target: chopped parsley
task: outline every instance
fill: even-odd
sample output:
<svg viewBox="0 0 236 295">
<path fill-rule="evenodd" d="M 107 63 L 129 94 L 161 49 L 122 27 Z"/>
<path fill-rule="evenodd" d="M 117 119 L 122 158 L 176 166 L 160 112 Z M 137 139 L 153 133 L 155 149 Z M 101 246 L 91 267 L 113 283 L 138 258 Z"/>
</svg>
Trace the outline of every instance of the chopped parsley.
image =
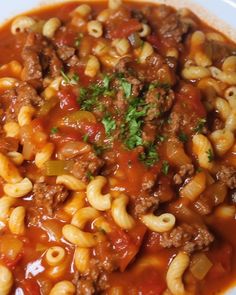
<svg viewBox="0 0 236 295">
<path fill-rule="evenodd" d="M 111 79 L 112 78 L 107 75 L 105 75 L 103 81 L 103 85 L 105 89 L 105 90 L 109 91 L 110 83 Z"/>
<path fill-rule="evenodd" d="M 58 127 L 52 127 L 51 130 L 51 134 L 55 134 L 58 133 L 59 130 Z"/>
<path fill-rule="evenodd" d="M 180 141 L 184 143 L 188 142 L 188 138 L 187 134 L 182 131 L 180 132 L 178 137 Z"/>
<path fill-rule="evenodd" d="M 128 81 L 123 78 L 121 80 L 121 85 L 124 92 L 126 98 L 129 98 L 131 96 L 132 90 L 132 84 L 128 82 Z"/>
<path fill-rule="evenodd" d="M 202 133 L 202 132 L 204 128 L 206 123 L 206 119 L 204 118 L 203 118 L 199 119 L 199 120 L 196 127 L 195 127 L 194 131 L 197 133 Z"/>
<path fill-rule="evenodd" d="M 102 105 L 99 101 L 100 96 L 113 95 L 113 91 L 110 91 L 109 89 L 111 77 L 107 75 L 106 75 L 103 80 L 101 84 L 101 82 L 92 84 L 88 87 L 82 87 L 81 86 L 79 95 L 78 102 L 80 105 L 82 110 L 91 111 L 95 108 L 100 108 L 102 111 Z"/>
<path fill-rule="evenodd" d="M 208 157 L 208 161 L 209 163 L 213 161 L 214 159 L 214 155 L 212 149 L 208 149 L 210 150 L 206 151 Z"/>
<path fill-rule="evenodd" d="M 145 164 L 146 166 L 150 167 L 154 165 L 159 159 L 159 156 L 156 150 L 156 147 L 152 144 L 150 144 L 145 150 L 144 152 L 139 155 L 139 160 Z"/>
<path fill-rule="evenodd" d="M 105 149 L 103 146 L 101 146 L 94 144 L 93 147 L 94 151 L 97 156 L 101 156 Z"/>
<path fill-rule="evenodd" d="M 106 134 L 110 136 L 111 132 L 116 129 L 116 121 L 111 117 L 108 115 L 109 116 L 105 116 L 102 120 L 102 123 L 104 126 Z"/>
<path fill-rule="evenodd" d="M 76 74 L 72 74 L 74 75 L 70 76 L 67 74 L 62 70 L 61 69 L 61 74 L 63 78 L 63 81 L 67 84 L 73 85 L 77 85 L 79 81 L 79 76 Z"/>
<path fill-rule="evenodd" d="M 171 90 L 170 89 L 170 84 L 167 83 L 153 82 L 149 84 L 148 90 L 151 90 L 157 88 L 161 88 L 167 91 Z"/>
<path fill-rule="evenodd" d="M 143 144 L 141 128 L 143 123 L 143 118 L 146 114 L 148 109 L 148 107 L 144 101 L 139 98 L 130 101 L 129 107 L 127 113 L 126 111 L 125 119 L 122 125 L 121 126 L 121 133 L 124 140 L 124 143 L 128 149 L 134 149 L 134 148 Z"/>
<path fill-rule="evenodd" d="M 94 178 L 94 177 L 91 171 L 87 171 L 86 176 L 89 181 L 93 180 Z"/>
<path fill-rule="evenodd" d="M 82 37 L 83 39 L 83 35 L 81 32 L 79 35 L 75 40 L 74 45 L 77 47 L 79 47 L 81 43 Z"/>
<path fill-rule="evenodd" d="M 167 161 L 163 161 L 162 166 L 162 170 L 161 170 L 164 175 L 168 175 L 169 171 L 169 163 Z"/>
<path fill-rule="evenodd" d="M 157 137 L 157 141 L 160 142 L 164 142 L 165 141 L 167 137 L 164 135 L 158 135 Z"/>
<path fill-rule="evenodd" d="M 83 141 L 87 143 L 89 138 L 89 135 L 87 134 L 86 133 L 83 137 Z"/>
</svg>

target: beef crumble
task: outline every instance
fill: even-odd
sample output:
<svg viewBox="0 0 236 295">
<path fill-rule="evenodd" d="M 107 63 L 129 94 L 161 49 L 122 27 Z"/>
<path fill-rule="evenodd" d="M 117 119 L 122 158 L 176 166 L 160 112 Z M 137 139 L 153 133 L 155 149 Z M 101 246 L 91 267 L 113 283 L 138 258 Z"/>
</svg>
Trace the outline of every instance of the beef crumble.
<svg viewBox="0 0 236 295">
<path fill-rule="evenodd" d="M 232 166 L 226 166 L 224 165 L 220 167 L 219 172 L 217 172 L 216 176 L 218 180 L 222 181 L 224 183 L 231 189 L 235 189 L 236 187 L 236 168 Z"/>
<path fill-rule="evenodd" d="M 46 213 L 51 216 L 57 207 L 64 202 L 67 198 L 69 194 L 68 190 L 62 185 L 52 185 L 44 183 L 36 183 L 33 188 L 33 199 L 34 203 L 37 208 L 43 208 Z"/>
<path fill-rule="evenodd" d="M 207 250 L 209 245 L 213 242 L 214 238 L 213 236 L 204 226 L 195 224 L 193 225 L 183 224 L 179 226 L 178 226 L 170 231 L 170 232 L 163 233 L 160 238 L 160 242 L 161 246 L 165 248 L 169 248 L 173 247 L 176 248 L 180 248 L 188 253 L 191 253 L 195 251 L 203 250 Z"/>
</svg>

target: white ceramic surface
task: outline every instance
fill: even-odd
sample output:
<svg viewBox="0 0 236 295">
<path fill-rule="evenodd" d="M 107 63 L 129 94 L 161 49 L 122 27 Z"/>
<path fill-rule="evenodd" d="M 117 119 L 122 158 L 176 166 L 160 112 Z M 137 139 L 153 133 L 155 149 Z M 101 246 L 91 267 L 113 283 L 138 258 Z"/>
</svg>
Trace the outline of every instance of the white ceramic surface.
<svg viewBox="0 0 236 295">
<path fill-rule="evenodd" d="M 148 0 L 148 2 L 159 2 L 164 3 L 178 7 L 187 7 L 191 9 L 198 15 L 206 22 L 212 25 L 229 36 L 236 41 L 236 0 Z M 31 10 L 39 6 L 46 4 L 50 4 L 58 2 L 62 2 L 64 0 L 11 0 L 3 1 L 5 0 L 0 0 L 0 24 L 15 15 L 26 11 Z M 236 287 L 227 292 L 227 295 L 236 295 Z M 135 0 L 138 1 L 144 1 L 142 0 Z"/>
</svg>

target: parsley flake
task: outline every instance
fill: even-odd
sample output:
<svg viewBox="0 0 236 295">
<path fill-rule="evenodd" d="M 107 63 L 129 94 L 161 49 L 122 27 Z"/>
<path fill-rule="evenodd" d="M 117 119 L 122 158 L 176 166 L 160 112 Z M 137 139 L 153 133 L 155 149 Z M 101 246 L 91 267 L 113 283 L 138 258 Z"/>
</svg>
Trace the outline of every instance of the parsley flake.
<svg viewBox="0 0 236 295">
<path fill-rule="evenodd" d="M 58 127 L 52 127 L 51 130 L 51 134 L 55 134 L 58 133 L 59 130 Z"/>
<path fill-rule="evenodd" d="M 77 47 L 79 47 L 81 43 L 83 36 L 83 35 L 81 32 L 79 35 L 75 40 L 74 45 Z"/>
<path fill-rule="evenodd" d="M 64 83 L 67 84 L 73 85 L 77 85 L 79 81 L 79 77 L 76 73 L 71 76 L 70 76 L 67 74 L 62 70 L 61 69 L 61 74 L 63 78 Z"/>
<path fill-rule="evenodd" d="M 86 133 L 83 137 L 83 141 L 87 143 L 89 138 L 89 135 L 87 134 Z"/>
<path fill-rule="evenodd" d="M 145 164 L 146 166 L 150 167 L 154 165 L 159 159 L 159 156 L 154 145 L 152 144 L 148 146 L 144 152 L 139 155 L 139 160 Z"/>
<path fill-rule="evenodd" d="M 167 161 L 163 161 L 162 166 L 162 170 L 161 170 L 164 175 L 168 175 L 169 171 L 169 163 Z"/>
<path fill-rule="evenodd" d="M 116 129 L 116 123 L 114 119 L 113 119 L 109 116 L 105 116 L 102 120 L 102 124 L 104 125 L 105 131 L 107 135 L 110 135 L 112 131 Z"/>
<path fill-rule="evenodd" d="M 180 132 L 178 137 L 181 142 L 186 143 L 188 142 L 188 138 L 187 134 L 182 131 Z"/>
<path fill-rule="evenodd" d="M 127 81 L 128 80 L 122 79 L 121 80 L 121 85 L 124 92 L 125 93 L 125 97 L 128 98 L 131 96 L 132 90 L 132 84 Z"/>
<path fill-rule="evenodd" d="M 214 159 L 214 155 L 212 149 L 208 149 L 210 150 L 206 151 L 208 157 L 208 161 L 209 163 L 213 161 Z"/>
<path fill-rule="evenodd" d="M 204 128 L 206 123 L 206 119 L 204 118 L 203 118 L 199 119 L 199 120 L 196 127 L 195 127 L 194 131 L 197 133 L 202 133 L 202 132 Z"/>
</svg>

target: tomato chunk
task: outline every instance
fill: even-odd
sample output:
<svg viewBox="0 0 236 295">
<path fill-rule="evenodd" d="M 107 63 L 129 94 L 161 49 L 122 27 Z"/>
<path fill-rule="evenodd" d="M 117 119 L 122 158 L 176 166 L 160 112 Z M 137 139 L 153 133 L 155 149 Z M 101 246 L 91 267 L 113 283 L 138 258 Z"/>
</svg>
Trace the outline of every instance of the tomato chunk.
<svg viewBox="0 0 236 295">
<path fill-rule="evenodd" d="M 224 243 L 226 244 L 224 244 L 217 248 L 212 250 L 209 254 L 211 260 L 213 264 L 213 265 L 209 272 L 207 276 L 208 279 L 214 280 L 220 278 L 225 275 L 229 274 L 229 273 L 231 269 L 232 253 L 233 255 L 232 246 L 229 244 Z"/>
<path fill-rule="evenodd" d="M 129 20 L 123 21 L 117 28 L 112 30 L 109 34 L 112 39 L 119 38 L 126 38 L 133 33 L 139 31 L 141 28 L 141 24 L 135 19 L 131 19 Z"/>
<path fill-rule="evenodd" d="M 64 88 L 58 93 L 58 97 L 60 101 L 60 108 L 63 110 L 69 111 L 79 109 L 79 106 L 77 102 L 77 97 L 72 91 L 70 88 Z"/>
<path fill-rule="evenodd" d="M 35 281 L 31 279 L 23 279 L 25 280 L 21 281 L 20 285 L 24 292 L 24 295 L 40 295 L 40 292 L 39 287 L 36 281 Z"/>
<path fill-rule="evenodd" d="M 113 224 L 112 229 L 113 229 L 111 233 L 108 233 L 108 237 L 112 244 L 116 254 L 117 254 L 120 271 L 123 272 L 131 261 L 132 261 L 138 252 L 140 247 L 146 231 L 146 227 L 142 225 L 138 225 L 134 228 L 133 228 L 131 232 L 128 233 L 121 229 L 117 226 Z"/>
</svg>

